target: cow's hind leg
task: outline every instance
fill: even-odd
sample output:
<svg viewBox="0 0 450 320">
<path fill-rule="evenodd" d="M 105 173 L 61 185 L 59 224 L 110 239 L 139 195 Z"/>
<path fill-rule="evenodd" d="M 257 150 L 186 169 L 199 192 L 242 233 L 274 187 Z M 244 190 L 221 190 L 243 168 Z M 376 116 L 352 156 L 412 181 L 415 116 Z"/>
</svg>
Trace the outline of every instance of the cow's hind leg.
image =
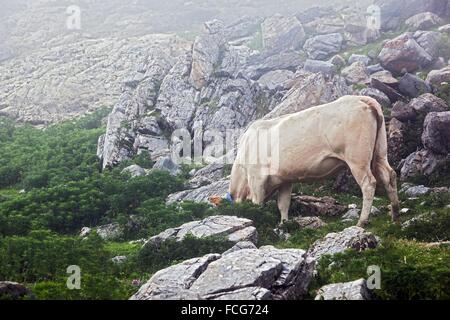
<svg viewBox="0 0 450 320">
<path fill-rule="evenodd" d="M 389 163 L 385 160 L 379 160 L 374 163 L 373 171 L 378 181 L 382 182 L 383 185 L 387 193 L 388 197 L 391 202 L 391 214 L 393 222 L 399 222 L 399 200 L 397 190 L 397 175 L 395 171 L 390 167 Z"/>
<path fill-rule="evenodd" d="M 278 202 L 277 202 L 279 210 L 281 214 L 281 223 L 288 221 L 289 217 L 288 216 L 291 200 L 292 188 L 292 184 L 288 183 L 289 184 L 284 184 L 279 188 L 278 193 Z"/>
<path fill-rule="evenodd" d="M 371 210 L 375 193 L 377 182 L 370 168 L 370 165 L 360 166 L 350 163 L 348 164 L 355 179 L 359 185 L 362 191 L 363 197 L 363 206 L 358 226 L 363 227 L 368 223 Z"/>
</svg>

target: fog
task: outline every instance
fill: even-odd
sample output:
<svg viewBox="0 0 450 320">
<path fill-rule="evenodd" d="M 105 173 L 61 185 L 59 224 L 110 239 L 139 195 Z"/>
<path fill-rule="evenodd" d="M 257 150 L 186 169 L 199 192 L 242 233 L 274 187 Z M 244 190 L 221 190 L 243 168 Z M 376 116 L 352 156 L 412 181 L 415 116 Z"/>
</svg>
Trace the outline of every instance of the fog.
<svg viewBox="0 0 450 320">
<path fill-rule="evenodd" d="M 267 16 L 276 13 L 287 15 L 294 15 L 312 6 L 325 5 L 331 5 L 335 7 L 342 5 L 348 5 L 355 6 L 355 2 L 346 0 L 329 1 L 323 0 L 187 0 L 134 0 L 125 2 L 121 0 L 0 0 L 0 47 L 6 47 L 18 53 L 39 47 L 63 42 L 74 36 L 66 27 L 66 21 L 68 17 L 67 8 L 74 5 L 80 8 L 81 28 L 77 32 L 77 36 L 98 38 L 103 37 L 125 37 L 138 36 L 151 33 L 162 33 L 171 32 L 178 33 L 197 32 L 202 26 L 203 22 L 215 18 L 220 19 L 227 23 L 231 23 L 244 15 L 253 16 Z M 358 6 L 366 5 L 373 1 L 367 0 L 358 2 Z"/>
</svg>

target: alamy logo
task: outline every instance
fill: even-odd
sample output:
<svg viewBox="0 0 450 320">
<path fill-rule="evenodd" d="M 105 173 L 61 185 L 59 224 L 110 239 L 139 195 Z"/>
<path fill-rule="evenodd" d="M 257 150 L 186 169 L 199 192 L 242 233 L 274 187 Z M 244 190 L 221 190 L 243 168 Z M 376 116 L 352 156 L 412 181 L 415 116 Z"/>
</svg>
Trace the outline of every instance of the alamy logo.
<svg viewBox="0 0 450 320">
<path fill-rule="evenodd" d="M 66 10 L 66 14 L 70 16 L 67 17 L 66 23 L 67 29 L 72 30 L 80 30 L 81 28 L 81 11 L 80 7 L 75 5 L 70 5 Z"/>
<path fill-rule="evenodd" d="M 381 28 L 381 10 L 379 6 L 375 5 L 372 5 L 367 8 L 367 28 L 370 30 L 380 30 Z"/>
<path fill-rule="evenodd" d="M 67 285 L 68 290 L 80 290 L 81 288 L 81 268 L 76 265 L 72 265 L 67 268 L 66 273 L 71 275 L 67 278 L 66 286 Z"/>
<path fill-rule="evenodd" d="M 375 289 L 380 290 L 381 288 L 381 270 L 379 266 L 373 265 L 375 266 L 369 266 L 367 270 L 368 278 L 366 281 L 367 285 L 367 287 L 370 291 Z"/>
</svg>

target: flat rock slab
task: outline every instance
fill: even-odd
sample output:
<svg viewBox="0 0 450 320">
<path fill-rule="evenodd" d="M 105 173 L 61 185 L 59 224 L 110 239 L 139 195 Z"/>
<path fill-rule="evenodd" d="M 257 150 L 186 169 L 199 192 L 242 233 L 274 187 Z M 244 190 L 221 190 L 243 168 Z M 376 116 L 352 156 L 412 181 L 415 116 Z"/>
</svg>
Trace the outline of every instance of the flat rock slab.
<svg viewBox="0 0 450 320">
<path fill-rule="evenodd" d="M 318 261 L 323 255 L 332 255 L 337 253 L 341 253 L 349 249 L 353 249 L 359 251 L 375 248 L 379 244 L 379 240 L 376 236 L 369 232 L 367 232 L 362 228 L 354 226 L 346 229 L 338 233 L 331 233 L 325 236 L 325 238 L 318 240 L 312 245 L 308 251 L 308 256 Z"/>
<path fill-rule="evenodd" d="M 130 298 L 136 300 L 158 300 L 162 299 L 173 300 L 184 299 L 205 300 L 267 300 L 300 299 L 306 294 L 308 286 L 313 274 L 314 261 L 306 257 L 305 250 L 287 249 L 282 250 L 269 246 L 258 249 L 243 249 L 223 255 L 210 255 L 200 258 L 192 259 L 158 272 Z"/>
<path fill-rule="evenodd" d="M 197 238 L 203 238 L 213 236 L 225 236 L 228 240 L 233 242 L 248 241 L 255 243 L 257 242 L 258 238 L 257 232 L 251 220 L 232 216 L 212 216 L 200 221 L 195 221 L 184 224 L 176 228 L 170 228 L 151 238 L 149 240 L 146 244 L 150 244 L 157 246 L 168 240 L 172 240 L 181 241 L 189 234 Z"/>
<path fill-rule="evenodd" d="M 169 195 L 166 202 L 169 204 L 173 203 L 186 201 L 203 202 L 209 202 L 209 198 L 212 196 L 224 196 L 228 192 L 230 180 L 221 180 L 211 184 L 195 189 L 183 191 Z"/>
<path fill-rule="evenodd" d="M 330 284 L 323 287 L 319 289 L 315 300 L 370 300 L 370 293 L 367 287 L 365 279 L 360 279 L 352 282 Z"/>
</svg>

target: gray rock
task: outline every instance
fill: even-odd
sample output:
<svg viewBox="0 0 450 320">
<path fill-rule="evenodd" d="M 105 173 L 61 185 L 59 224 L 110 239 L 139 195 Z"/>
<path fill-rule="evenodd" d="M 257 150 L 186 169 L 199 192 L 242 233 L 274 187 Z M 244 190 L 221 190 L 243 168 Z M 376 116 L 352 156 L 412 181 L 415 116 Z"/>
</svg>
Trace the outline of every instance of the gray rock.
<svg viewBox="0 0 450 320">
<path fill-rule="evenodd" d="M 360 91 L 360 95 L 372 97 L 373 98 L 384 107 L 389 108 L 391 107 L 391 102 L 388 96 L 379 90 L 372 88 L 365 88 Z"/>
<path fill-rule="evenodd" d="M 309 58 L 317 60 L 325 60 L 333 54 L 335 54 L 341 51 L 344 39 L 340 33 L 333 33 L 331 34 L 314 36 L 306 41 L 304 47 L 305 52 L 307 53 Z"/>
<path fill-rule="evenodd" d="M 379 72 L 384 71 L 384 68 L 380 65 L 382 64 L 374 64 L 376 65 L 371 65 L 367 66 L 367 71 L 370 73 L 368 74 L 373 74 Z"/>
<path fill-rule="evenodd" d="M 211 184 L 195 189 L 182 191 L 177 193 L 172 194 L 168 196 L 167 201 L 168 204 L 172 203 L 185 201 L 204 202 L 209 202 L 209 198 L 212 196 L 224 196 L 228 192 L 229 186 L 229 180 L 221 180 Z"/>
<path fill-rule="evenodd" d="M 450 34 L 450 24 L 446 24 L 448 25 L 444 25 L 438 28 L 440 29 L 437 29 L 441 32 L 445 33 Z"/>
<path fill-rule="evenodd" d="M 146 171 L 141 167 L 138 165 L 132 165 L 122 170 L 122 174 L 126 173 L 131 175 L 132 178 L 143 176 L 147 175 L 146 174 Z"/>
<path fill-rule="evenodd" d="M 407 99 L 406 98 L 391 86 L 384 83 L 376 78 L 372 77 L 371 76 L 370 85 L 371 87 L 378 90 L 382 92 L 388 97 L 390 101 L 394 103 L 398 101 L 404 101 Z"/>
<path fill-rule="evenodd" d="M 450 82 L 450 66 L 448 66 L 444 68 L 439 70 L 434 70 L 430 71 L 427 77 L 426 81 L 432 85 L 436 87 L 441 87 L 442 83 L 446 83 Z"/>
<path fill-rule="evenodd" d="M 301 70 L 295 74 L 292 87 L 285 95 L 280 103 L 269 113 L 263 119 L 272 119 L 284 115 L 302 111 L 314 106 L 320 105 L 329 102 L 333 101 L 352 92 L 342 77 L 335 76 L 331 79 L 327 79 L 323 74 L 317 73 L 311 73 Z"/>
<path fill-rule="evenodd" d="M 245 249 L 257 249 L 256 245 L 253 242 L 249 241 L 241 241 L 237 243 L 233 246 L 233 247 L 223 253 L 223 255 L 224 255 L 237 251 Z"/>
<path fill-rule="evenodd" d="M 415 15 L 409 18 L 405 21 L 405 24 L 409 27 L 417 30 L 420 29 L 420 30 L 429 29 L 433 27 L 434 26 L 442 24 L 443 20 L 437 15 L 431 12 L 423 12 Z"/>
<path fill-rule="evenodd" d="M 333 77 L 336 72 L 336 66 L 330 62 L 323 61 L 319 60 L 313 60 L 309 59 L 305 61 L 303 68 L 305 71 L 315 73 L 321 73 L 326 76 Z"/>
<path fill-rule="evenodd" d="M 435 154 L 431 151 L 427 150 L 420 150 L 409 155 L 405 160 L 402 166 L 401 171 L 401 180 L 406 181 L 407 179 L 422 176 L 428 176 L 442 168 L 446 165 L 448 165 L 448 161 L 445 156 Z"/>
<path fill-rule="evenodd" d="M 127 257 L 125 256 L 116 256 L 112 258 L 111 261 L 116 264 L 121 264 L 127 261 Z"/>
<path fill-rule="evenodd" d="M 399 83 L 399 91 L 406 96 L 413 98 L 415 98 L 423 94 L 427 93 L 431 93 L 431 87 L 424 81 L 418 77 L 414 75 L 407 73 L 401 78 L 401 79 Z"/>
<path fill-rule="evenodd" d="M 441 44 L 441 35 L 439 32 L 433 31 L 416 31 L 413 36 L 417 43 L 434 59 L 436 59 L 439 51 L 439 48 Z"/>
<path fill-rule="evenodd" d="M 381 51 L 378 58 L 384 68 L 392 72 L 393 74 L 400 75 L 406 72 L 412 73 L 422 67 L 428 66 L 433 62 L 434 58 L 416 42 L 412 34 L 406 33 L 387 42 Z"/>
<path fill-rule="evenodd" d="M 299 53 L 293 50 L 289 50 L 278 53 L 266 52 L 261 54 L 249 57 L 248 61 L 247 59 L 245 74 L 251 79 L 256 80 L 260 78 L 264 74 L 271 71 L 280 70 L 287 70 L 294 71 L 304 63 Z"/>
<path fill-rule="evenodd" d="M 293 205 L 298 206 L 301 212 L 309 215 L 322 216 L 333 216 L 331 217 L 339 216 L 345 212 L 346 208 L 345 206 L 341 205 L 334 199 L 330 197 L 324 197 L 320 198 L 309 196 L 296 196 L 292 198 Z"/>
<path fill-rule="evenodd" d="M 346 79 L 349 84 L 365 84 L 369 82 L 369 74 L 364 63 L 360 61 L 358 61 L 345 68 L 341 71 L 341 75 Z"/>
<path fill-rule="evenodd" d="M 171 158 L 172 157 L 162 157 L 154 164 L 153 169 L 165 171 L 169 172 L 170 174 L 174 176 L 178 175 L 181 171 L 181 169 L 179 165 L 174 162 Z"/>
<path fill-rule="evenodd" d="M 340 55 L 334 55 L 328 62 L 332 63 L 332 64 L 338 68 L 342 68 L 343 67 L 347 64 L 344 58 Z"/>
<path fill-rule="evenodd" d="M 429 93 L 426 93 L 412 100 L 409 104 L 410 106 L 416 113 L 424 116 L 431 112 L 442 112 L 450 110 L 445 101 Z"/>
<path fill-rule="evenodd" d="M 210 263 L 220 258 L 220 254 L 210 254 L 203 257 L 191 259 L 159 271 L 130 298 L 130 300 L 189 300 L 200 299 L 200 296 L 196 293 L 189 290 L 189 289 L 196 280 L 206 269 Z"/>
<path fill-rule="evenodd" d="M 372 59 L 365 55 L 353 54 L 349 57 L 348 64 L 351 65 L 356 62 L 361 62 L 366 66 L 368 66 L 370 64 L 371 60 Z"/>
<path fill-rule="evenodd" d="M 437 214 L 434 212 L 426 212 L 428 213 L 421 214 L 404 222 L 403 222 L 401 226 L 403 230 L 408 228 L 413 225 L 419 223 L 427 222 L 435 216 Z"/>
<path fill-rule="evenodd" d="M 187 223 L 175 228 L 171 228 L 164 231 L 157 235 L 150 238 L 146 245 L 149 244 L 157 247 L 164 242 L 171 239 L 178 241 L 182 241 L 189 234 L 197 238 L 203 238 L 213 236 L 224 236 L 230 241 L 234 242 L 247 241 L 255 243 L 257 242 L 258 238 L 257 232 L 251 220 L 230 216 L 212 216 L 200 221 L 195 221 Z"/>
<path fill-rule="evenodd" d="M 99 226 L 96 229 L 97 234 L 103 239 L 106 240 L 114 240 L 122 236 L 124 234 L 123 233 L 122 229 L 118 223 L 113 223 L 105 225 Z"/>
<path fill-rule="evenodd" d="M 29 290 L 23 285 L 16 282 L 4 281 L 0 281 L 0 297 L 7 298 L 18 299 L 28 294 Z"/>
<path fill-rule="evenodd" d="M 292 219 L 294 220 L 293 221 L 299 225 L 301 229 L 319 229 L 327 225 L 326 224 L 326 223 L 322 221 L 319 217 L 296 217 Z"/>
<path fill-rule="evenodd" d="M 325 238 L 316 241 L 310 248 L 307 253 L 308 257 L 318 260 L 325 255 L 331 255 L 343 252 L 349 249 L 360 251 L 376 248 L 379 243 L 379 239 L 370 232 L 366 232 L 363 228 L 357 227 L 350 227 L 338 233 L 331 233 L 325 236 Z"/>
<path fill-rule="evenodd" d="M 389 121 L 388 130 L 388 147 L 389 161 L 394 167 L 398 167 L 401 161 L 407 156 L 408 156 L 408 152 L 405 141 L 405 134 L 406 126 L 402 122 L 398 120 L 394 117 Z"/>
<path fill-rule="evenodd" d="M 342 216 L 342 220 L 346 221 L 350 221 L 359 220 L 360 216 L 360 214 L 361 210 L 356 208 L 352 209 L 351 209 L 346 213 Z"/>
<path fill-rule="evenodd" d="M 275 15 L 264 20 L 264 21 L 261 25 L 264 47 L 269 50 L 274 50 L 283 51 L 287 49 L 297 49 L 301 47 L 304 42 L 306 36 L 302 25 L 298 19 L 295 16 L 291 17 L 284 17 L 280 15 Z"/>
<path fill-rule="evenodd" d="M 438 154 L 446 155 L 450 153 L 450 111 L 445 112 L 435 112 L 429 113 L 425 119 L 424 123 L 424 127 L 422 137 L 422 142 L 426 149 L 430 150 L 435 153 Z"/>
<path fill-rule="evenodd" d="M 406 195 L 410 197 L 418 197 L 426 195 L 430 193 L 431 191 L 431 189 L 422 185 L 418 186 L 415 186 L 408 188 L 405 192 Z"/>
<path fill-rule="evenodd" d="M 294 74 L 292 71 L 286 70 L 277 70 L 266 73 L 262 77 L 258 80 L 258 84 L 264 89 L 273 90 L 286 90 L 286 82 L 291 79 L 293 78 Z"/>
<path fill-rule="evenodd" d="M 194 173 L 192 178 L 189 180 L 188 184 L 189 188 L 193 189 L 208 185 L 222 179 L 224 174 L 224 167 L 225 167 L 224 163 L 219 161 L 220 162 L 214 162 L 210 164 L 205 167 L 198 170 Z"/>
<path fill-rule="evenodd" d="M 373 3 L 381 9 L 381 26 L 383 31 L 392 30 L 398 28 L 407 19 L 419 13 L 430 11 L 439 14 L 446 11 L 445 6 L 445 1 L 425 0 L 377 0 Z"/>
<path fill-rule="evenodd" d="M 92 229 L 88 227 L 83 227 L 80 232 L 79 235 L 80 237 L 84 238 L 86 237 L 91 233 Z"/>
<path fill-rule="evenodd" d="M 371 74 L 370 78 L 372 79 L 376 79 L 383 83 L 384 84 L 396 89 L 398 86 L 399 81 L 394 77 L 393 77 L 392 73 L 386 70 L 382 70 Z"/>
<path fill-rule="evenodd" d="M 209 32 L 198 37 L 196 39 L 193 46 L 192 57 L 192 63 L 190 75 L 190 78 L 195 88 L 199 90 L 205 86 L 209 80 L 213 72 L 215 67 L 218 63 L 220 58 L 220 54 L 223 50 L 226 42 L 223 32 L 223 23 L 217 20 L 216 20 L 205 23 L 205 27 Z"/>
<path fill-rule="evenodd" d="M 182 263 L 157 272 L 131 299 L 136 300 L 179 300 L 183 299 L 200 300 L 234 300 L 238 299 L 253 300 L 263 300 L 267 299 L 276 300 L 286 299 L 290 300 L 301 299 L 307 292 L 307 288 L 313 274 L 313 261 L 307 258 L 303 250 L 288 249 L 282 250 L 271 247 L 264 247 L 260 249 L 243 249 L 223 255 L 209 255 L 202 258 L 191 259 Z"/>
<path fill-rule="evenodd" d="M 331 284 L 321 287 L 318 291 L 315 300 L 370 300 L 370 293 L 367 287 L 366 280 L 360 279 L 352 282 Z"/>
</svg>

